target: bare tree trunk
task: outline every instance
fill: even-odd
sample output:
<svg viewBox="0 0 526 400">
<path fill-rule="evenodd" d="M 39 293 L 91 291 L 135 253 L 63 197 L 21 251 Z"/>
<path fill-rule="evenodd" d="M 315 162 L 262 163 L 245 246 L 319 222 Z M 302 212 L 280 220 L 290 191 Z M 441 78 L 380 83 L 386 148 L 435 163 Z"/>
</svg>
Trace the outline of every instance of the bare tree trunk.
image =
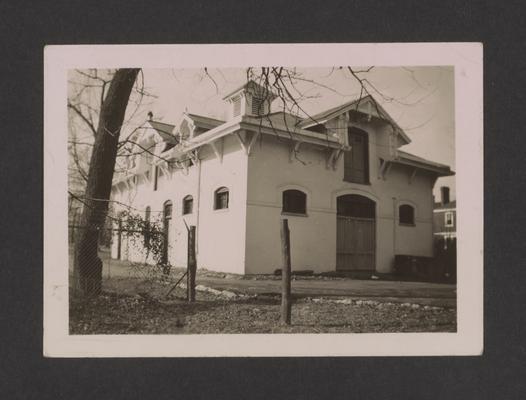
<svg viewBox="0 0 526 400">
<path fill-rule="evenodd" d="M 81 228 L 79 233 L 76 251 L 75 267 L 78 280 L 75 285 L 82 295 L 92 296 L 100 294 L 102 279 L 102 262 L 98 256 L 98 238 L 100 230 L 103 229 L 108 207 L 108 201 L 110 196 L 118 146 L 119 137 L 131 91 L 140 69 L 119 69 L 114 75 L 105 99 L 101 107 L 99 122 L 90 161 L 87 184 L 85 193 L 86 199 L 81 219 Z"/>
</svg>

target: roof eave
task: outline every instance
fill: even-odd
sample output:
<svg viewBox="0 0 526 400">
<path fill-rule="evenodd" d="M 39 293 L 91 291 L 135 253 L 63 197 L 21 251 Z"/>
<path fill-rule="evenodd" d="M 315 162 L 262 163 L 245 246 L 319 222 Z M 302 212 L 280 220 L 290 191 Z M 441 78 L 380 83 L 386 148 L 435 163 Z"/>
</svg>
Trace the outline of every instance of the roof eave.
<svg viewBox="0 0 526 400">
<path fill-rule="evenodd" d="M 250 129 L 269 134 L 277 134 L 283 137 L 295 140 L 321 145 L 327 147 L 339 148 L 343 146 L 337 139 L 327 135 L 323 135 L 310 131 L 296 127 L 288 127 L 278 123 L 273 123 L 272 126 L 262 124 L 260 119 L 248 116 L 244 116 L 241 123 L 241 129 Z"/>
<path fill-rule="evenodd" d="M 164 153 L 162 158 L 176 158 L 181 156 L 188 152 L 242 129 L 264 133 L 277 135 L 283 138 L 294 140 L 330 148 L 341 148 L 342 144 L 335 138 L 329 136 L 321 137 L 315 133 L 301 129 L 295 129 L 292 131 L 279 124 L 273 124 L 273 126 L 269 126 L 265 124 L 260 124 L 259 119 L 248 116 L 240 116 L 211 130 L 193 138 L 184 143 L 180 144 Z"/>
<path fill-rule="evenodd" d="M 429 171 L 434 173 L 441 177 L 450 176 L 456 175 L 450 168 L 446 166 L 439 166 L 418 161 L 403 159 L 399 158 L 397 159 L 389 160 L 389 161 L 397 164 L 409 166 Z"/>
</svg>

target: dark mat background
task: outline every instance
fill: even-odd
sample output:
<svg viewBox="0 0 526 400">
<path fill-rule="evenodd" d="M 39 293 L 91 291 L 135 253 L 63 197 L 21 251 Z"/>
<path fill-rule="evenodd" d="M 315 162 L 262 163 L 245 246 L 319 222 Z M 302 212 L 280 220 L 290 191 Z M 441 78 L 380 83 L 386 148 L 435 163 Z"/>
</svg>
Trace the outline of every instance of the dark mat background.
<svg viewBox="0 0 526 400">
<path fill-rule="evenodd" d="M 4 399 L 186 399 L 276 398 L 299 399 L 323 398 L 394 399 L 523 399 L 526 394 L 526 349 L 525 345 L 526 263 L 524 258 L 526 179 L 524 170 L 525 138 L 525 53 L 526 33 L 522 19 L 526 12 L 520 1 L 495 2 L 359 1 L 288 2 L 254 1 L 135 1 L 98 3 L 61 0 L 47 3 L 0 1 L 0 114 L 2 143 L 0 157 L 1 203 L 0 278 L 0 397 Z M 485 349 L 483 357 L 387 358 L 203 359 L 46 359 L 42 357 L 42 200 L 43 50 L 44 44 L 323 42 L 415 42 L 420 41 L 475 41 L 484 43 L 485 129 Z"/>
</svg>

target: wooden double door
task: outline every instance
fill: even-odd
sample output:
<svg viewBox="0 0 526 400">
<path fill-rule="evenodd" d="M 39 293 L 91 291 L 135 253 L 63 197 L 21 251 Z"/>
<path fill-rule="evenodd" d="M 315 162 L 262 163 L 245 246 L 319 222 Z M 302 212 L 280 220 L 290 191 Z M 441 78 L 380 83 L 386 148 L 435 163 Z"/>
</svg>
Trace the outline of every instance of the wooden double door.
<svg viewBox="0 0 526 400">
<path fill-rule="evenodd" d="M 375 271 L 376 228 L 375 215 L 375 203 L 371 200 L 365 197 L 357 195 L 346 195 L 338 198 L 337 233 L 337 258 L 336 269 L 345 271 Z"/>
</svg>

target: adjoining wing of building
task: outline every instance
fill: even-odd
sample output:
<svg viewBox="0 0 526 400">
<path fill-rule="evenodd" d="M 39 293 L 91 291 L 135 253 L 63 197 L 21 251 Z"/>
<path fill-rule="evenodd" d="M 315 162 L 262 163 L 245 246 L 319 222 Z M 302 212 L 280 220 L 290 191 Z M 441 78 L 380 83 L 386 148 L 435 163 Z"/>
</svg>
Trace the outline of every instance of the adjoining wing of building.
<svg viewBox="0 0 526 400">
<path fill-rule="evenodd" d="M 449 187 L 443 186 L 440 189 L 440 201 L 434 204 L 434 230 L 435 240 L 442 239 L 446 240 L 451 239 L 456 239 L 456 200 L 450 200 L 450 191 Z"/>
<path fill-rule="evenodd" d="M 195 225 L 197 233 L 197 262 L 199 268 L 242 274 L 271 273 L 281 266 L 280 219 L 289 218 L 292 270 L 312 270 L 319 272 L 341 270 L 388 273 L 392 271 L 395 255 L 433 256 L 433 187 L 438 177 L 453 175 L 449 167 L 408 153 L 398 149 L 410 142 L 409 137 L 371 96 L 350 102 L 305 119 L 282 112 L 269 113 L 275 96 L 252 81 L 223 98 L 231 109 L 227 122 L 185 112 L 179 124 L 171 125 L 151 119 L 133 139 L 149 151 L 134 157 L 127 174 L 115 179 L 112 190 L 113 199 L 151 213 L 160 213 L 168 230 L 168 260 L 172 265 L 185 267 L 187 257 L 187 225 Z M 122 235 L 113 240 L 112 256 L 144 262 L 144 252 L 131 246 Z"/>
</svg>

